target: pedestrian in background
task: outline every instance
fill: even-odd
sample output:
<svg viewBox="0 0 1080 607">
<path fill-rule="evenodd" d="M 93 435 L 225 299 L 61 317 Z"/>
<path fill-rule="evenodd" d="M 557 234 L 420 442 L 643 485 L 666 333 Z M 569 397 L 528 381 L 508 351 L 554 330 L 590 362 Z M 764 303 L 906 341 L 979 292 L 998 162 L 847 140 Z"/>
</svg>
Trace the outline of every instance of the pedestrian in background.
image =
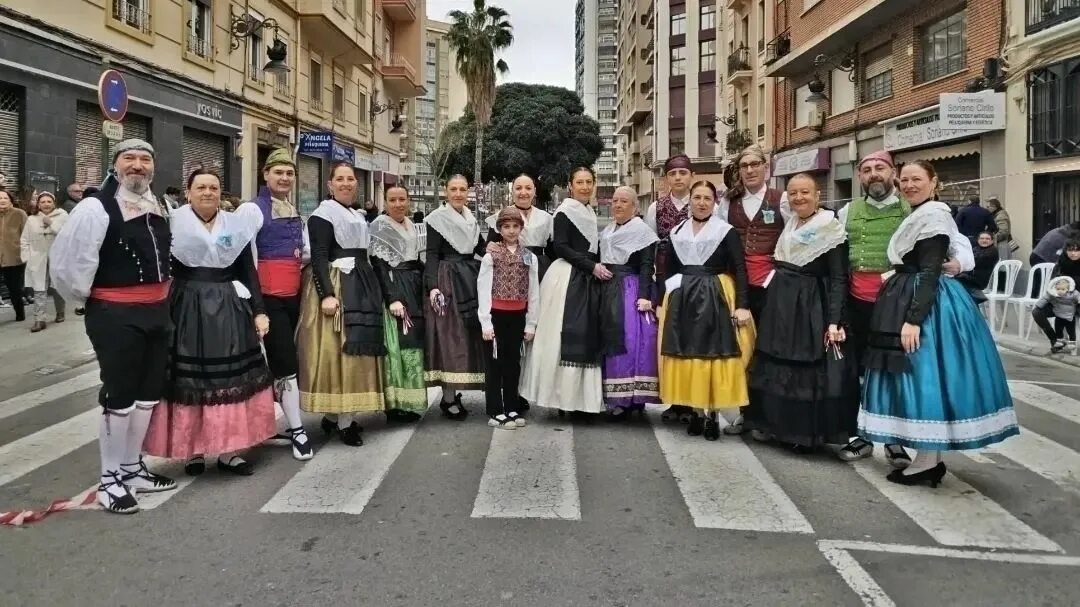
<svg viewBox="0 0 1080 607">
<path fill-rule="evenodd" d="M 1033 319 L 1051 342 L 1051 353 L 1058 353 L 1065 349 L 1066 343 L 1065 338 L 1067 333 L 1069 341 L 1076 342 L 1076 330 L 1075 326 L 1077 307 L 1080 303 L 1080 295 L 1077 291 L 1074 279 L 1068 276 L 1060 276 L 1050 280 L 1047 288 L 1042 294 L 1032 312 Z M 1052 327 L 1049 320 L 1052 316 L 1054 322 Z M 1050 315 L 1045 311 L 1050 310 Z"/>
<path fill-rule="evenodd" d="M 991 233 L 997 232 L 997 226 L 990 210 L 981 206 L 979 196 L 973 195 L 968 198 L 968 203 L 955 214 L 955 222 L 960 233 L 974 242 L 980 232 L 987 231 Z"/>
<path fill-rule="evenodd" d="M 7 190 L 0 189 L 0 274 L 7 289 L 15 315 L 15 322 L 25 321 L 24 275 L 25 271 L 25 262 L 22 256 L 21 240 L 23 230 L 27 221 L 27 214 L 15 205 L 15 201 Z"/>
<path fill-rule="evenodd" d="M 63 210 L 70 213 L 84 196 L 84 189 L 78 182 L 73 182 L 66 187 L 66 199 L 62 206 Z"/>
<path fill-rule="evenodd" d="M 997 231 L 994 238 L 999 248 L 999 259 L 1004 260 L 1010 259 L 1012 254 L 1020 247 L 1013 239 L 1011 232 L 1011 220 L 1008 213 L 1003 207 L 999 199 L 995 196 L 992 196 L 987 199 L 987 207 L 997 227 Z"/>
<path fill-rule="evenodd" d="M 52 295 L 56 314 L 53 322 L 60 323 L 65 321 L 65 303 L 63 299 L 51 285 L 49 277 L 49 253 L 55 239 L 68 218 L 68 212 L 56 207 L 56 200 L 52 193 L 42 191 L 36 201 L 37 213 L 28 217 L 21 236 L 21 255 L 26 265 L 25 276 L 25 286 L 34 292 L 34 322 L 30 330 L 36 333 L 46 328 L 47 305 L 46 301 L 48 293 Z"/>
</svg>

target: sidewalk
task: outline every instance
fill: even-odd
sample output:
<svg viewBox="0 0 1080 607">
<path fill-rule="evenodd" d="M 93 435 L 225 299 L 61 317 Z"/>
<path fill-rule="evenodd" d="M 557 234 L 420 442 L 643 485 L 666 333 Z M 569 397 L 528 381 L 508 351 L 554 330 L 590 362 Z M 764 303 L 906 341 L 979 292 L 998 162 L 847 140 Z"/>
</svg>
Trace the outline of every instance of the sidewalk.
<svg viewBox="0 0 1080 607">
<path fill-rule="evenodd" d="M 27 308 L 27 320 L 15 323 L 13 308 L 0 308 L 0 398 L 4 398 L 9 388 L 30 383 L 48 385 L 50 377 L 93 361 L 95 356 L 84 330 L 83 318 L 74 314 L 72 306 L 68 306 L 66 321 L 60 324 L 51 322 L 55 315 L 50 304 L 47 327 L 43 332 L 31 333 L 32 319 L 31 308 Z"/>
<path fill-rule="evenodd" d="M 1042 332 L 1031 320 L 1032 325 L 1028 340 L 1018 334 L 1018 329 L 1015 306 L 1010 306 L 1004 329 L 999 334 L 995 334 L 995 340 L 1000 347 L 1023 354 L 1041 357 L 1080 368 L 1080 356 L 1075 355 L 1072 351 L 1067 350 L 1059 354 L 1050 354 L 1050 344 Z M 999 316 L 1002 309 L 999 304 L 998 311 Z M 1028 322 L 1026 318 L 1025 323 L 1025 333 Z"/>
</svg>

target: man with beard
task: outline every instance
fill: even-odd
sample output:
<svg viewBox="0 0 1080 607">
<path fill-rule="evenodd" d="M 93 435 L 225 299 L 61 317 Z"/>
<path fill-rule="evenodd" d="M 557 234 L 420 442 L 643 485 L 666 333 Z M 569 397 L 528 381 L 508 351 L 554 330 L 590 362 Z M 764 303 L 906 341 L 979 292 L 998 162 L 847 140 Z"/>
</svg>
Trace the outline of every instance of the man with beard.
<svg viewBox="0 0 1080 607">
<path fill-rule="evenodd" d="M 176 489 L 175 481 L 149 471 L 142 460 L 142 445 L 154 408 L 163 394 L 172 330 L 169 306 L 171 234 L 160 205 L 150 190 L 155 163 L 153 146 L 141 139 L 128 139 L 117 144 L 113 161 L 114 173 L 93 197 L 86 197 L 74 208 L 65 227 L 57 237 L 50 252 L 52 282 L 63 298 L 85 308 L 85 328 L 98 360 L 102 385 L 98 398 L 103 410 L 99 431 L 101 474 L 96 500 L 110 513 L 129 514 L 139 510 L 136 494 Z"/>
<path fill-rule="evenodd" d="M 878 151 L 865 156 L 857 166 L 860 183 L 865 196 L 855 199 L 838 212 L 839 221 L 846 226 L 848 237 L 850 272 L 850 290 L 845 317 L 849 332 L 847 341 L 848 353 L 858 361 L 858 376 L 863 376 L 862 357 L 866 348 L 870 322 L 883 280 L 883 274 L 890 270 L 887 249 L 891 237 L 911 210 L 909 203 L 899 197 L 896 188 L 896 171 L 892 156 L 886 151 Z M 969 239 L 954 229 L 950 235 L 949 259 L 943 266 L 945 273 L 952 276 L 974 269 L 974 257 Z M 859 437 L 853 437 L 849 443 L 838 451 L 838 457 L 844 461 L 854 461 L 872 456 L 873 444 Z M 886 458 L 894 468 L 904 468 L 912 461 L 901 445 L 885 445 Z M 858 409 L 851 412 L 850 427 L 855 430 Z"/>
</svg>

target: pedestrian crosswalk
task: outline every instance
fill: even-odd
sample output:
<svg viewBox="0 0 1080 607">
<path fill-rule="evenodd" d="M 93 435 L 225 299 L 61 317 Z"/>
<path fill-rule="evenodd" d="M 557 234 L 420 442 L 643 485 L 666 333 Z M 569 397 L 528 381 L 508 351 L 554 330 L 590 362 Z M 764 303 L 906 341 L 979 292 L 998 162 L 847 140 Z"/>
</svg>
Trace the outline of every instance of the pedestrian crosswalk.
<svg viewBox="0 0 1080 607">
<path fill-rule="evenodd" d="M 1037 412 L 1034 428 L 1026 427 L 1020 436 L 981 451 L 946 456 L 951 473 L 938 489 L 898 486 L 884 480 L 888 469 L 879 449 L 874 458 L 846 465 L 827 456 L 792 456 L 777 447 L 725 435 L 717 443 L 686 435 L 684 425 L 661 422 L 658 410 L 650 410 L 644 420 L 621 424 L 571 422 L 544 411 L 534 411 L 528 426 L 514 430 L 491 429 L 477 415 L 460 425 L 433 414 L 417 425 L 387 425 L 378 417 L 367 418 L 364 447 L 347 447 L 334 440 L 321 444 L 313 461 L 293 462 L 287 448 L 263 447 L 252 455 L 259 465 L 256 476 L 244 480 L 251 514 L 363 515 L 375 498 L 394 499 L 391 488 L 411 485 L 418 470 L 450 469 L 433 457 L 470 458 L 454 463 L 478 473 L 439 486 L 462 492 L 447 504 L 472 504 L 460 511 L 438 514 L 476 519 L 546 520 L 574 524 L 627 504 L 588 503 L 606 499 L 601 477 L 582 475 L 581 453 L 596 453 L 582 447 L 600 433 L 617 433 L 615 452 L 652 462 L 653 470 L 627 473 L 618 481 L 637 484 L 650 499 L 663 500 L 661 511 L 687 514 L 694 528 L 817 536 L 819 527 L 836 531 L 836 516 L 850 532 L 849 540 L 882 539 L 881 517 L 864 517 L 865 508 L 885 509 L 898 527 L 926 535 L 908 543 L 1063 554 L 1063 526 L 1027 516 L 1023 504 L 1042 499 L 1026 493 L 1032 485 L 1010 486 L 1000 475 L 1023 474 L 1049 491 L 1060 492 L 1075 500 L 1080 494 L 1080 442 L 1069 439 L 1080 426 L 1080 399 L 1034 383 L 1010 382 L 1023 421 L 1028 411 Z M 25 498 L 25 486 L 47 484 L 50 497 L 73 495 L 94 481 L 88 446 L 96 440 L 100 413 L 95 407 L 0 443 L 0 511 L 31 506 L 13 501 Z M 184 510 L 215 502 L 209 496 L 236 490 L 233 479 L 223 479 L 211 469 L 196 480 L 183 474 L 183 462 L 150 459 L 151 467 L 178 480 L 178 490 L 138 497 L 146 516 L 184 516 Z M 0 419 L 31 413 L 57 399 L 94 387 L 91 372 L 32 393 L 5 401 Z M 39 471 L 73 461 L 89 474 L 74 486 L 69 478 Z M 471 446 L 450 453 L 426 448 L 448 432 Z M 848 495 L 824 510 L 819 503 L 825 494 L 834 499 L 833 486 L 843 486 Z M 94 517 L 90 512 L 67 516 Z M 641 482 L 660 484 L 645 489 Z"/>
</svg>

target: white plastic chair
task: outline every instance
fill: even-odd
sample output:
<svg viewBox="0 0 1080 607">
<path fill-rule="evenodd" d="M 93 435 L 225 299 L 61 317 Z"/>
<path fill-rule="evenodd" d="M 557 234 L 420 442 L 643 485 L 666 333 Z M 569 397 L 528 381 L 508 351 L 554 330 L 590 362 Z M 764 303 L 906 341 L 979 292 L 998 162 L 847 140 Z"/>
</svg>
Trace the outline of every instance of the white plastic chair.
<svg viewBox="0 0 1080 607">
<path fill-rule="evenodd" d="M 984 291 L 989 309 L 989 323 L 992 332 L 1000 333 L 1003 329 L 1008 308 L 1008 301 L 1013 295 L 1016 280 L 1023 264 L 1020 260 L 1003 260 L 994 265 L 989 288 Z M 1003 302 L 1001 329 L 998 330 L 996 310 L 998 301 Z M 1005 274 L 1004 284 L 1002 284 L 1000 275 L 1003 270 Z"/>
<path fill-rule="evenodd" d="M 1005 312 L 1002 323 L 1002 331 L 1005 323 L 1004 317 L 1007 317 L 1009 304 L 1015 305 L 1018 323 L 1017 336 L 1028 340 L 1034 322 L 1030 315 L 1031 310 L 1033 310 L 1041 294 L 1034 291 L 1034 285 L 1038 283 L 1040 291 L 1046 291 L 1049 279 L 1054 267 L 1055 263 L 1042 263 L 1034 265 L 1029 272 L 1025 297 L 1012 297 L 1005 301 Z"/>
</svg>

